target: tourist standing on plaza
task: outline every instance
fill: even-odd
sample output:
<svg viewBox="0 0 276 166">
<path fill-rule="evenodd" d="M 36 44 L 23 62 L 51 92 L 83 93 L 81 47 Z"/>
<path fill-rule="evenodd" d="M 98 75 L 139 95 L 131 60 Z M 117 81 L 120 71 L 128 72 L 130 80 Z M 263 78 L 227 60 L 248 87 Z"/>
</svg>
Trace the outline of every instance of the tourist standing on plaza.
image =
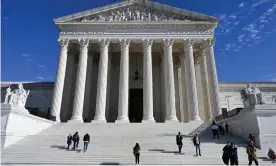
<svg viewBox="0 0 276 166">
<path fill-rule="evenodd" d="M 222 136 L 223 134 L 224 136 L 224 129 L 222 125 L 223 124 L 219 124 L 218 128 L 219 126 L 219 130 Z"/>
<path fill-rule="evenodd" d="M 223 151 L 222 159 L 225 164 L 228 165 L 229 163 L 231 153 L 231 149 L 229 148 L 231 148 L 230 143 L 228 140 L 227 145 L 224 146 Z"/>
<path fill-rule="evenodd" d="M 238 155 L 237 148 L 234 143 L 231 143 L 230 149 L 231 151 L 230 157 L 230 161 L 231 165 L 238 165 Z"/>
<path fill-rule="evenodd" d="M 219 138 L 218 127 L 214 122 L 211 128 L 212 128 L 212 129 L 214 140 L 217 135 L 218 140 Z"/>
<path fill-rule="evenodd" d="M 176 137 L 176 144 L 178 145 L 179 153 L 181 153 L 181 151 L 183 144 L 182 140 L 183 138 L 181 135 L 180 131 Z"/>
<path fill-rule="evenodd" d="M 249 134 L 248 138 L 250 143 L 250 141 L 252 141 L 254 145 L 255 141 L 255 137 L 251 134 Z"/>
<path fill-rule="evenodd" d="M 133 153 L 135 157 L 135 164 L 139 164 L 140 151 L 141 149 L 139 143 L 135 143 L 137 144 L 133 147 Z"/>
<path fill-rule="evenodd" d="M 79 140 L 79 136 L 77 131 L 73 136 L 73 148 L 74 150 L 77 146 L 78 148 Z"/>
<path fill-rule="evenodd" d="M 67 148 L 68 150 L 72 142 L 72 135 L 70 133 L 67 137 L 67 146 L 68 144 Z"/>
<path fill-rule="evenodd" d="M 225 129 L 228 134 L 229 130 L 229 126 L 227 122 L 226 121 L 225 128 Z"/>
<path fill-rule="evenodd" d="M 247 147 L 247 151 L 249 163 L 250 166 L 252 163 L 252 161 L 254 161 L 256 166 L 257 165 L 258 165 L 257 155 L 256 152 L 256 148 L 254 146 L 253 141 L 250 141 Z"/>
<path fill-rule="evenodd" d="M 196 148 L 196 156 L 198 156 L 198 153 L 200 157 L 201 155 L 200 142 L 200 140 L 198 135 L 197 132 L 193 139 L 193 143 Z"/>
<path fill-rule="evenodd" d="M 83 138 L 84 144 L 84 146 L 83 151 L 86 152 L 88 148 L 88 145 L 90 141 L 90 137 L 88 133 L 86 134 L 85 134 Z"/>
</svg>

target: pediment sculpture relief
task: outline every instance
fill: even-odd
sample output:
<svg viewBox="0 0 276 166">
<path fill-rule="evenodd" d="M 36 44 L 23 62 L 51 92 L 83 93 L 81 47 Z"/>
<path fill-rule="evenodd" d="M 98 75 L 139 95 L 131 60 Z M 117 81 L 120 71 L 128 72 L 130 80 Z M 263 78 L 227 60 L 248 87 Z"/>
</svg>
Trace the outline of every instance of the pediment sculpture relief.
<svg viewBox="0 0 276 166">
<path fill-rule="evenodd" d="M 9 86 L 6 90 L 6 94 L 5 97 L 4 104 L 9 104 L 15 107 L 17 107 L 24 108 L 25 110 L 25 105 L 30 92 L 30 90 L 25 90 L 22 84 L 18 84 L 18 89 L 16 89 L 13 91 L 12 92 L 10 87 Z"/>
<path fill-rule="evenodd" d="M 263 95 L 260 90 L 258 86 L 257 88 L 256 84 L 255 86 L 251 86 L 251 85 L 252 84 L 248 83 L 246 88 L 245 89 L 241 91 L 241 94 L 243 101 L 245 107 L 259 105 L 265 104 Z"/>
<path fill-rule="evenodd" d="M 199 21 L 191 17 L 187 17 L 180 14 L 177 14 L 170 12 L 154 9 L 140 5 L 133 5 L 131 6 L 123 7 L 118 9 L 112 10 L 89 16 L 81 18 L 81 19 L 75 21 L 87 22 L 98 21 L 161 21 L 180 20 L 184 20 Z"/>
</svg>

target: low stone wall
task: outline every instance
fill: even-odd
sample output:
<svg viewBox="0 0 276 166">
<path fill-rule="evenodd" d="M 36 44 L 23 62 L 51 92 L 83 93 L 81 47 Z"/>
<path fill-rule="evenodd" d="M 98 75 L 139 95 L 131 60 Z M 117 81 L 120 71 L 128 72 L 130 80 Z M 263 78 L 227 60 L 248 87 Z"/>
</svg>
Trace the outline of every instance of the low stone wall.
<svg viewBox="0 0 276 166">
<path fill-rule="evenodd" d="M 45 129 L 55 124 L 55 122 L 31 115 L 26 111 L 19 110 L 16 108 L 14 108 L 9 105 L 5 104 L 1 104 L 1 149 L 5 148 L 17 142 L 27 136 L 36 134 Z"/>
</svg>

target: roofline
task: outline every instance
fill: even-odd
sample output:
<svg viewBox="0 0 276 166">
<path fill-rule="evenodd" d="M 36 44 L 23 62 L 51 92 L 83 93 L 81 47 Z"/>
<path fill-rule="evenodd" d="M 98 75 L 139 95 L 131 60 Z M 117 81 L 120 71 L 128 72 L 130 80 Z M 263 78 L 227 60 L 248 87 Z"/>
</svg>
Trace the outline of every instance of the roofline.
<svg viewBox="0 0 276 166">
<path fill-rule="evenodd" d="M 218 22 L 200 21 L 193 21 L 185 20 L 181 21 L 177 20 L 170 20 L 172 21 L 131 21 L 127 22 L 115 21 L 110 22 L 106 21 L 88 22 L 56 22 L 56 25 L 88 25 L 86 24 L 91 25 L 108 24 L 112 25 L 117 24 L 136 24 L 156 24 L 158 22 L 158 24 L 165 24 L 172 23 L 180 25 L 181 24 L 202 24 L 217 25 Z"/>
</svg>

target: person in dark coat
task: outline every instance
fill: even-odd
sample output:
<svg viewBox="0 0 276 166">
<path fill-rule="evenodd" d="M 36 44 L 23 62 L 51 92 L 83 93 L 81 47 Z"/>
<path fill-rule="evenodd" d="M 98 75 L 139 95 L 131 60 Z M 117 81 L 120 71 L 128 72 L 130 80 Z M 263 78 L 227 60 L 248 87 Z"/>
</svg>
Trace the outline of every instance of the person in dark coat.
<svg viewBox="0 0 276 166">
<path fill-rule="evenodd" d="M 275 160 L 276 159 L 276 155 L 274 151 L 270 148 L 269 147 L 268 156 L 271 160 Z"/>
<path fill-rule="evenodd" d="M 139 143 L 136 143 L 134 147 L 133 148 L 133 153 L 135 157 L 135 164 L 139 164 L 140 151 L 141 149 Z"/>
<path fill-rule="evenodd" d="M 180 131 L 176 137 L 176 144 L 178 145 L 179 153 L 181 153 L 181 151 L 183 144 L 182 142 L 183 138 L 181 135 Z"/>
<path fill-rule="evenodd" d="M 198 153 L 200 157 L 201 155 L 200 144 L 200 140 L 198 134 L 196 134 L 193 139 L 193 143 L 196 148 L 196 154 L 198 157 Z"/>
<path fill-rule="evenodd" d="M 78 148 L 79 140 L 79 136 L 77 131 L 73 136 L 73 148 L 74 150 L 77 146 Z"/>
<path fill-rule="evenodd" d="M 229 151 L 231 150 L 230 147 L 231 149 L 230 143 L 228 140 L 227 145 L 224 146 L 223 151 L 222 159 L 224 163 L 224 164 L 228 165 L 229 164 L 230 156 L 231 152 Z"/>
<path fill-rule="evenodd" d="M 219 130 L 222 136 L 223 134 L 224 136 L 224 129 L 222 125 L 223 124 L 219 124 L 218 128 L 219 126 Z"/>
<path fill-rule="evenodd" d="M 88 133 L 84 135 L 83 139 L 84 143 L 84 147 L 83 151 L 86 152 L 88 147 L 88 145 L 90 141 L 90 137 Z"/>
<path fill-rule="evenodd" d="M 230 161 L 231 165 L 238 165 L 238 157 L 237 148 L 234 143 L 231 143 L 230 148 L 230 153 L 231 151 L 230 157 Z"/>
<path fill-rule="evenodd" d="M 67 137 L 67 146 L 68 144 L 67 149 L 69 149 L 69 148 L 72 143 L 72 135 L 70 133 Z"/>
<path fill-rule="evenodd" d="M 252 161 L 254 161 L 256 166 L 257 164 L 258 166 L 258 158 L 256 152 L 256 148 L 254 146 L 253 141 L 250 141 L 248 146 L 247 147 L 247 151 L 246 151 L 248 155 L 249 165 L 253 164 L 252 163 Z"/>
<path fill-rule="evenodd" d="M 229 130 L 229 126 L 227 122 L 226 121 L 225 128 L 225 129 L 228 134 Z"/>
</svg>

